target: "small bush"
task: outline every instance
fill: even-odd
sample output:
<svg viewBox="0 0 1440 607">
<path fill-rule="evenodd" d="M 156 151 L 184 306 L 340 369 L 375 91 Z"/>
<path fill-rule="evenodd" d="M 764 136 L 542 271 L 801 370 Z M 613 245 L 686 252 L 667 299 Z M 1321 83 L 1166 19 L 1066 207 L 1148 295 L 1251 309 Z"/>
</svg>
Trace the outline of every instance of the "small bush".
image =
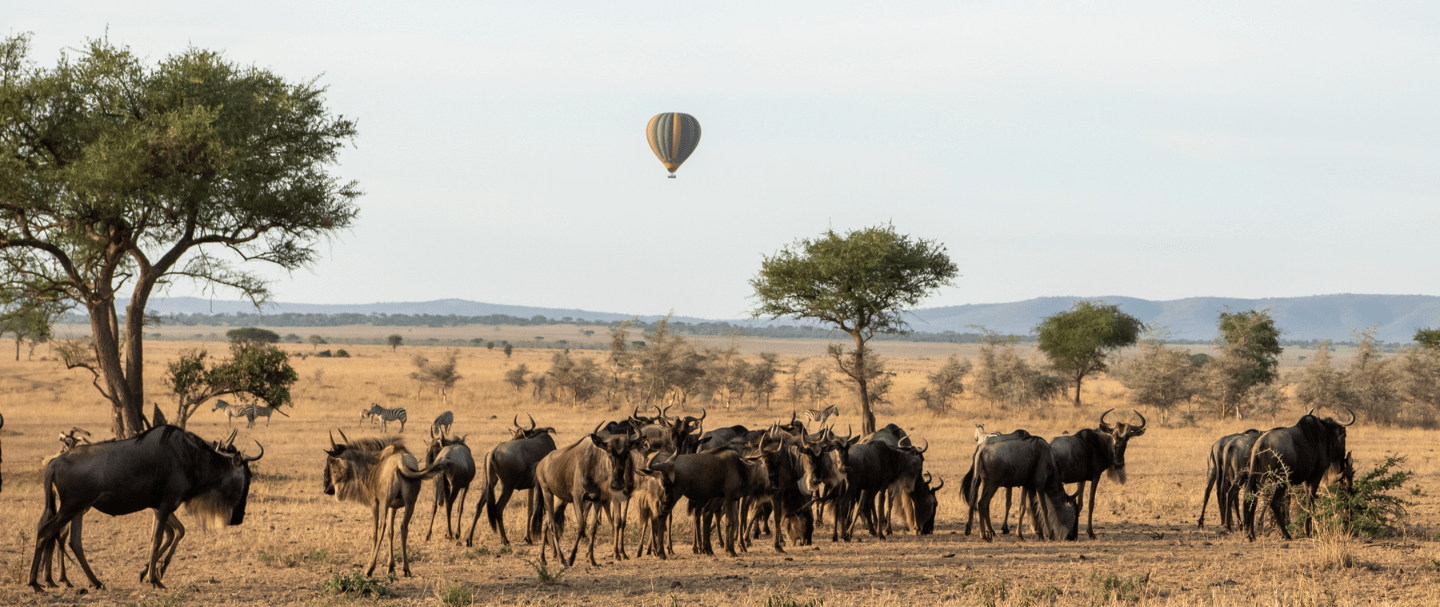
<svg viewBox="0 0 1440 607">
<path fill-rule="evenodd" d="M 393 583 L 397 579 L 394 573 L 390 573 L 385 579 L 367 577 L 357 571 L 349 576 L 337 573 L 323 584 L 323 589 L 328 593 L 334 595 L 357 595 L 361 596 L 370 595 L 378 598 L 385 596 L 389 593 L 386 583 Z"/>
<path fill-rule="evenodd" d="M 334 354 L 334 357 L 341 358 L 349 358 L 350 354 L 346 350 L 342 349 L 338 349 Z"/>
<path fill-rule="evenodd" d="M 537 575 L 538 581 L 543 585 L 554 585 L 560 583 L 561 579 L 567 570 L 564 569 L 553 572 L 549 570 L 547 564 L 543 562 L 539 563 L 527 561 L 534 569 Z"/>
<path fill-rule="evenodd" d="M 448 584 L 443 582 L 435 589 L 435 598 L 443 605 L 450 607 L 465 607 L 474 603 L 475 595 L 475 586 L 468 584 Z"/>
<path fill-rule="evenodd" d="M 332 357 L 333 353 L 328 348 L 327 350 L 318 352 L 314 355 L 317 357 Z"/>
<path fill-rule="evenodd" d="M 1395 533 L 1398 524 L 1407 516 L 1406 507 L 1411 503 L 1398 496 L 1387 492 L 1401 490 L 1403 483 L 1411 478 L 1412 472 L 1390 470 L 1405 461 L 1403 457 L 1389 457 L 1370 471 L 1355 478 L 1349 487 L 1339 484 L 1330 485 L 1328 495 L 1318 496 L 1314 508 L 1316 521 L 1322 528 L 1331 527 L 1340 529 L 1352 536 L 1381 537 Z"/>
<path fill-rule="evenodd" d="M 1090 576 L 1091 593 L 1094 600 L 1104 602 L 1140 602 L 1145 595 L 1145 587 L 1148 582 L 1148 575 L 1122 578 L 1112 573 L 1102 574 L 1093 570 Z"/>
</svg>

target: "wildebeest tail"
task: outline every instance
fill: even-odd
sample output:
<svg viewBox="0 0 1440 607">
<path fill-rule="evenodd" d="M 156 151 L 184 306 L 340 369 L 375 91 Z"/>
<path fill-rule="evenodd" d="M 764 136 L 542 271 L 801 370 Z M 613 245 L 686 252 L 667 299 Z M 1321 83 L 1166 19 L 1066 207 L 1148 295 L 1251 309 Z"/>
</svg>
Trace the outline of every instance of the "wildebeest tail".
<svg viewBox="0 0 1440 607">
<path fill-rule="evenodd" d="M 452 463 L 448 458 L 441 459 L 422 469 L 416 470 L 403 466 L 399 467 L 399 472 L 404 478 L 415 480 L 426 480 L 445 472 L 451 467 Z"/>
</svg>

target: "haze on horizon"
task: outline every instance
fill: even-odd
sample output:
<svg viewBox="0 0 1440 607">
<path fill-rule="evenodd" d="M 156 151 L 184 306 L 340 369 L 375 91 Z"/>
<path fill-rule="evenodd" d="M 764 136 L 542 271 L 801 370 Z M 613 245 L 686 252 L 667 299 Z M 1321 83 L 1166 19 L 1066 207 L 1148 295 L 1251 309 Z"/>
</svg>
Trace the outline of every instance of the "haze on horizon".
<svg viewBox="0 0 1440 607">
<path fill-rule="evenodd" d="M 1440 224 L 1440 52 L 1440 6 L 1416 2 L 1361 5 L 1333 2 L 1272 6 L 1227 1 L 1193 8 L 1130 1 L 1088 6 L 1057 2 L 908 3 L 905 7 L 863 2 L 732 3 L 699 7 L 657 2 L 475 4 L 283 3 L 266 0 L 239 6 L 152 1 L 136 7 L 96 2 L 26 3 L 7 8 L 7 34 L 33 32 L 33 55 L 43 67 L 92 38 L 106 35 L 154 62 L 193 45 L 274 70 L 291 81 L 319 77 L 333 112 L 359 119 L 360 136 L 334 173 L 364 188 L 357 228 L 335 241 L 312 271 L 275 275 L 274 300 L 295 303 L 359 303 L 453 298 L 504 304 L 717 318 L 742 317 L 761 258 L 803 237 L 890 222 L 901 232 L 946 243 L 963 276 L 923 307 L 1017 301 L 1046 296 L 1129 296 L 1157 301 L 1203 296 L 1258 298 L 1341 293 L 1440 294 L 1433 227 Z M 669 110 L 693 114 L 704 127 L 699 148 L 671 181 L 644 141 L 648 118 Z M 201 295 L 183 283 L 158 296 Z"/>
</svg>

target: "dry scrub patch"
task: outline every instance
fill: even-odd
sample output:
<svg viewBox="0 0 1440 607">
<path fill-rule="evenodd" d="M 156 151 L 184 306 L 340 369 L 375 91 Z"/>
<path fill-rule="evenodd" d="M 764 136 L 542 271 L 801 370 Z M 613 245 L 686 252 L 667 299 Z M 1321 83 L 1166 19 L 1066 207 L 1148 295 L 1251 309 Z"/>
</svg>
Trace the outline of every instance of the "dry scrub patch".
<svg viewBox="0 0 1440 607">
<path fill-rule="evenodd" d="M 114 518 L 91 512 L 85 530 L 87 552 L 107 590 L 59 590 L 36 596 L 25 585 L 40 506 L 39 462 L 58 449 L 57 431 L 78 425 L 108 436 L 108 409 L 86 378 L 49 361 L 0 361 L 0 412 L 4 412 L 4 491 L 0 495 L 0 605 L 325 605 L 364 604 L 645 605 L 1069 605 L 1440 605 L 1440 505 L 1440 466 L 1434 451 L 1437 432 L 1354 426 L 1348 436 L 1359 467 L 1367 467 L 1387 454 L 1404 454 L 1415 475 L 1409 531 L 1402 538 L 1349 542 L 1350 567 L 1327 567 L 1315 539 L 1284 542 L 1272 534 L 1252 544 L 1212 526 L 1196 529 L 1208 449 L 1216 437 L 1249 428 L 1292 424 L 1301 412 L 1292 410 L 1274 419 L 1214 422 L 1202 414 L 1196 427 L 1168 428 L 1152 415 L 1149 431 L 1129 444 L 1127 485 L 1102 480 L 1094 515 L 1099 539 L 1055 544 L 1001 535 L 992 545 L 963 534 L 966 511 L 957 489 L 973 449 L 973 424 L 1050 436 L 1090 426 L 1107 407 L 1126 409 L 1121 386 L 1104 378 L 1087 387 L 1084 409 L 1058 403 L 1041 412 L 1007 413 L 963 397 L 955 414 L 934 418 L 909 397 L 949 356 L 944 350 L 908 358 L 887 352 L 896 375 L 895 403 L 880 406 L 880 417 L 930 441 L 926 468 L 945 480 L 935 534 L 831 544 L 828 525 L 816 531 L 817 543 L 775 555 L 763 541 L 739 558 L 693 556 L 688 549 L 688 525 L 676 524 L 678 558 L 663 562 L 650 557 L 570 570 L 548 585 L 537 576 L 538 548 L 519 543 L 507 551 L 482 523 L 473 548 L 438 539 L 422 542 L 432 496 L 427 485 L 411 527 L 412 547 L 424 555 L 414 566 L 415 577 L 386 582 L 389 594 L 380 600 L 327 594 L 326 581 L 355 573 L 369 556 L 370 513 L 360 506 L 338 503 L 320 492 L 326 431 L 341 427 L 351 437 L 379 434 L 359 419 L 371 402 L 410 409 L 408 436 L 418 448 L 431 419 L 445 409 L 455 411 L 455 428 L 479 454 L 506 437 L 512 415 L 532 413 L 540 424 L 557 426 L 559 444 L 574 442 L 601 420 L 624 415 L 597 403 L 575 409 L 535 400 L 503 383 L 503 373 L 521 362 L 543 371 L 553 351 L 518 350 L 508 359 L 499 350 L 462 349 L 458 369 L 463 378 L 446 403 L 421 392 L 408 376 L 415 353 L 438 356 L 443 348 L 347 346 L 354 359 L 295 359 L 301 378 L 292 416 L 240 431 L 237 443 L 265 443 L 244 526 L 206 533 L 192 525 L 167 576 L 171 590 L 155 591 L 138 582 L 152 521 L 147 513 Z M 772 409 L 710 407 L 707 427 L 787 420 L 798 405 L 776 398 Z M 174 407 L 160 380 L 164 363 L 199 343 L 157 342 L 147 346 L 147 395 L 167 409 Z M 225 416 L 204 410 L 193 418 L 190 430 L 210 439 L 228 432 Z M 841 406 L 840 431 L 857 417 L 842 389 L 831 401 Z M 521 496 L 507 514 L 511 530 L 521 529 Z M 472 491 L 464 527 L 467 532 L 478 491 Z M 309 344 L 284 346 L 297 355 L 311 351 Z M 224 343 L 202 344 L 220 354 Z"/>
</svg>

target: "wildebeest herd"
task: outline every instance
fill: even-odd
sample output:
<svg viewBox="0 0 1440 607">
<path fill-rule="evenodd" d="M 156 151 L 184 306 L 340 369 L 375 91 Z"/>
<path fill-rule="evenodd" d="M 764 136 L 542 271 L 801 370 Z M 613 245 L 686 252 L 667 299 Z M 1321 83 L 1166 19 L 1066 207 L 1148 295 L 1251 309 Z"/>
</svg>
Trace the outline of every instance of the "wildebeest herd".
<svg viewBox="0 0 1440 607">
<path fill-rule="evenodd" d="M 540 543 L 542 563 L 553 555 L 566 567 L 574 564 L 582 540 L 588 536 L 587 558 L 592 565 L 602 519 L 609 520 L 612 557 L 627 560 L 626 531 L 632 515 L 640 533 L 634 556 L 674 557 L 670 516 L 683 497 L 691 525 L 692 553 L 715 555 L 714 537 L 732 557 L 768 533 L 774 551 L 811 544 L 829 512 L 831 541 L 852 541 L 857 527 L 879 539 L 900 529 L 923 535 L 933 532 L 938 493 L 945 484 L 924 469 L 929 442 L 890 424 L 867 436 L 839 435 L 830 425 L 808 428 L 796 418 L 755 429 L 737 425 L 704 430 L 705 410 L 697 416 L 674 415 L 656 406 L 654 416 L 635 411 L 626 419 L 598 423 L 591 432 L 564 446 L 557 446 L 554 429 L 512 419 L 512 436 L 475 460 L 463 437 L 449 434 L 454 415 L 447 411 L 432 425 L 423 465 L 400 437 L 352 438 L 331 432 L 322 473 L 324 494 L 371 507 L 372 553 L 366 575 L 374 574 L 385 539 L 390 538 L 388 568 L 395 572 L 397 515 L 401 574 L 409 576 L 408 528 L 425 479 L 436 479 L 428 540 L 440 505 L 446 509 L 445 539 L 460 540 L 467 492 L 478 472 L 483 487 L 464 540 L 470 546 L 482 514 L 503 543 L 510 544 L 502 515 L 515 491 L 529 491 L 523 541 Z M 151 508 L 156 518 L 143 579 L 158 588 L 185 529 L 174 514 L 182 504 L 203 526 L 242 524 L 251 480 L 250 463 L 264 455 L 247 456 L 233 446 L 234 436 L 211 443 L 175 426 L 159 426 L 129 439 L 91 443 L 63 433 L 64 450 L 44 463 L 44 500 L 31 567 L 30 586 L 40 592 L 39 569 L 45 568 L 45 586 L 54 587 L 51 570 L 58 561 L 61 582 L 67 584 L 64 559 L 73 557 L 94 587 L 103 587 L 86 560 L 82 542 L 82 517 L 92 507 L 113 516 Z M 991 434 L 978 425 L 972 463 L 960 486 L 968 509 L 966 535 L 978 512 L 982 539 L 993 541 L 989 504 L 999 489 L 1006 489 L 1006 533 L 1011 489 L 1020 488 L 1020 525 L 1028 513 L 1036 536 L 1052 540 L 1076 540 L 1088 482 L 1091 538 L 1096 486 L 1102 474 L 1123 484 L 1127 442 L 1145 433 L 1146 419 L 1135 411 L 1139 424 L 1106 421 L 1112 410 L 1100 415 L 1099 425 L 1046 441 L 1023 430 Z M 1344 431 L 1352 422 L 1316 417 L 1312 409 L 1293 426 L 1224 436 L 1212 447 L 1205 503 L 1213 489 L 1227 530 L 1242 513 L 1248 536 L 1254 539 L 1258 499 L 1242 500 L 1240 492 L 1260 495 L 1267 483 L 1306 487 L 1310 500 L 1324 478 L 1352 475 Z M 1278 529 L 1287 539 L 1285 493 L 1277 490 L 1269 502 Z M 574 512 L 575 529 L 566 548 L 566 510 Z"/>
</svg>

